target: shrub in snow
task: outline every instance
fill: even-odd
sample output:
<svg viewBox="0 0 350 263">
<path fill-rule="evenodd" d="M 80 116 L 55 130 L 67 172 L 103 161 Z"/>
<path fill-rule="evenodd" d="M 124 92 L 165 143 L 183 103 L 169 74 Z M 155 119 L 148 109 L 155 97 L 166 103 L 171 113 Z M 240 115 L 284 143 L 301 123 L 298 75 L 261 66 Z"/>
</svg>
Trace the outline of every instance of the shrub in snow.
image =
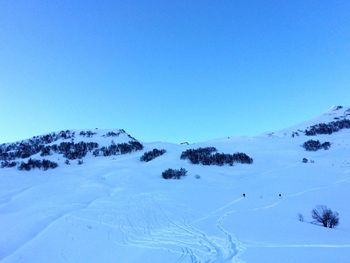
<svg viewBox="0 0 350 263">
<path fill-rule="evenodd" d="M 1 168 L 9 168 L 14 167 L 18 164 L 14 161 L 4 161 L 2 162 L 1 163 Z"/>
<path fill-rule="evenodd" d="M 98 148 L 98 144 L 95 142 L 81 142 L 77 143 L 71 142 L 63 142 L 58 145 L 58 153 L 62 153 L 65 158 L 72 160 L 76 159 L 80 159 L 86 156 L 86 154 L 96 148 Z"/>
<path fill-rule="evenodd" d="M 232 165 L 235 163 L 240 163 L 251 164 L 254 160 L 245 153 L 237 153 L 231 154 L 217 153 L 217 149 L 214 147 L 207 147 L 205 148 L 189 149 L 183 152 L 182 153 L 180 159 L 188 159 L 193 164 L 214 165 L 218 165 L 220 166 L 226 164 Z"/>
<path fill-rule="evenodd" d="M 128 143 L 124 143 L 118 144 L 119 149 L 121 154 L 132 153 L 130 152 L 141 150 L 143 149 L 143 145 L 140 142 L 136 141 L 129 141 Z"/>
<path fill-rule="evenodd" d="M 18 164 L 12 161 L 20 158 L 24 159 L 32 157 L 33 155 L 40 154 L 40 156 L 47 156 L 54 153 L 61 154 L 66 158 L 70 160 L 81 159 L 87 155 L 87 153 L 92 152 L 96 156 L 102 155 L 106 156 L 129 153 L 135 151 L 143 149 L 143 145 L 135 139 L 127 134 L 130 139 L 130 141 L 126 143 L 116 144 L 112 142 L 112 144 L 108 146 L 99 148 L 98 142 L 85 142 L 81 141 L 77 143 L 74 142 L 75 132 L 68 130 L 64 131 L 61 131 L 57 133 L 52 133 L 41 136 L 36 136 L 30 139 L 14 143 L 4 144 L 0 144 L 0 160 L 1 164 L 0 168 L 13 167 Z M 78 135 L 86 137 L 91 137 L 97 133 L 90 131 L 81 131 Z M 117 133 L 111 132 L 107 133 L 108 136 L 117 136 L 125 131 L 119 129 Z M 68 139 L 72 139 L 72 141 L 65 141 L 57 144 L 52 143 L 60 139 L 66 140 Z M 20 169 L 26 170 L 30 167 L 24 162 Z"/>
<path fill-rule="evenodd" d="M 104 156 L 110 156 L 114 155 L 130 153 L 135 151 L 142 150 L 143 148 L 143 146 L 140 142 L 136 141 L 130 141 L 127 143 L 115 144 L 115 142 L 113 140 L 110 145 L 106 147 L 101 147 L 101 148 L 94 151 L 93 154 L 95 156 L 103 155 Z"/>
<path fill-rule="evenodd" d="M 52 133 L 40 136 L 36 136 L 30 139 L 14 143 L 6 144 L 0 144 L 0 160 L 8 161 L 20 158 L 24 159 L 32 156 L 41 152 L 42 156 L 50 155 L 50 148 L 45 147 L 45 144 L 49 144 L 60 139 L 68 139 L 74 137 L 74 132 L 68 131 L 61 131 L 58 133 Z"/>
<path fill-rule="evenodd" d="M 315 208 L 314 208 L 311 213 L 312 214 L 312 218 L 317 222 L 322 224 L 324 227 L 333 228 L 339 224 L 339 214 L 336 212 L 334 212 L 330 209 L 325 206 L 319 206 Z"/>
<path fill-rule="evenodd" d="M 51 155 L 51 153 L 50 146 L 46 146 L 42 147 L 41 151 L 40 156 L 46 156 Z"/>
<path fill-rule="evenodd" d="M 79 134 L 80 136 L 87 137 L 89 138 L 94 136 L 96 133 L 89 130 L 87 131 L 81 131 Z"/>
<path fill-rule="evenodd" d="M 293 132 L 291 136 L 294 138 L 294 137 L 299 136 L 299 133 L 297 132 Z"/>
<path fill-rule="evenodd" d="M 300 212 L 298 215 L 298 219 L 300 222 L 304 222 L 304 218 L 302 214 Z"/>
<path fill-rule="evenodd" d="M 120 130 L 117 132 L 111 131 L 106 133 L 106 134 L 102 136 L 104 137 L 118 137 L 121 133 L 125 133 L 125 132 L 124 130 Z"/>
<path fill-rule="evenodd" d="M 325 124 L 327 123 L 322 123 L 311 126 L 307 129 L 306 128 L 305 133 L 307 136 L 311 136 L 319 134 L 331 134 L 340 130 L 345 129 L 350 129 L 350 120 L 346 119 L 341 119 L 343 120 L 338 120 Z"/>
<path fill-rule="evenodd" d="M 308 159 L 307 158 L 303 158 L 302 161 L 304 163 L 308 163 Z"/>
<path fill-rule="evenodd" d="M 164 149 L 154 149 L 151 151 L 146 152 L 141 156 L 140 160 L 146 162 L 148 162 L 164 154 L 167 151 Z"/>
<path fill-rule="evenodd" d="M 97 149 L 93 151 L 93 155 L 96 157 L 100 155 L 100 151 L 102 150 L 99 149 Z"/>
<path fill-rule="evenodd" d="M 166 170 L 162 173 L 162 177 L 165 179 L 180 179 L 182 177 L 187 175 L 187 170 L 183 168 L 182 168 L 178 170 L 174 169 L 168 169 Z"/>
<path fill-rule="evenodd" d="M 330 142 L 326 142 L 322 143 L 320 141 L 316 140 L 309 140 L 303 143 L 305 144 L 301 145 L 306 149 L 304 150 L 311 151 L 316 151 L 322 149 L 327 150 L 329 149 L 331 145 Z"/>
<path fill-rule="evenodd" d="M 56 163 L 45 159 L 41 160 L 30 159 L 26 162 L 21 162 L 21 163 L 18 167 L 19 170 L 24 170 L 28 171 L 32 169 L 36 168 L 44 170 L 53 169 L 57 167 L 59 165 Z"/>
<path fill-rule="evenodd" d="M 83 160 L 79 159 L 81 160 L 78 160 L 78 163 L 76 164 L 81 165 L 83 164 Z"/>
</svg>

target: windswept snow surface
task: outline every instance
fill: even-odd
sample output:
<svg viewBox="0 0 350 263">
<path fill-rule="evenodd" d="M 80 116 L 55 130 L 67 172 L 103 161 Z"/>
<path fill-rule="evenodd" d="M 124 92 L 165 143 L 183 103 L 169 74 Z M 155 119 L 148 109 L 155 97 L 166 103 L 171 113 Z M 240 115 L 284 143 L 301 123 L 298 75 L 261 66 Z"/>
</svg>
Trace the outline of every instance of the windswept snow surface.
<svg viewBox="0 0 350 263">
<path fill-rule="evenodd" d="M 350 262 L 350 177 L 350 128 L 328 135 L 308 136 L 302 135 L 291 137 L 292 132 L 323 121 L 332 121 L 333 117 L 344 116 L 347 109 L 343 108 L 326 113 L 313 122 L 273 134 L 254 137 L 227 138 L 198 144 L 182 145 L 163 143 L 144 144 L 144 150 L 124 155 L 101 157 L 86 156 L 83 165 L 72 164 L 67 166 L 61 163 L 57 169 L 45 171 L 33 170 L 27 172 L 9 168 L 0 169 L 0 262 L 191 262 L 299 262 L 332 262 L 345 263 Z M 225 153 L 245 152 L 255 160 L 252 165 L 238 164 L 231 166 L 213 166 L 193 165 L 179 157 L 185 149 L 212 146 Z M 328 229 L 312 223 L 310 211 L 321 203 L 340 213 L 340 225 L 334 229 Z M 313 152 L 306 152 L 300 145 L 310 139 L 332 142 L 331 149 Z M 180 180 L 164 180 L 160 174 L 167 168 L 182 168 L 188 169 L 188 175 Z M 147 163 L 138 160 L 143 153 L 154 148 L 167 149 L 167 153 Z M 315 163 L 301 163 L 304 156 Z M 304 214 L 304 222 L 298 221 L 298 213 Z"/>
</svg>

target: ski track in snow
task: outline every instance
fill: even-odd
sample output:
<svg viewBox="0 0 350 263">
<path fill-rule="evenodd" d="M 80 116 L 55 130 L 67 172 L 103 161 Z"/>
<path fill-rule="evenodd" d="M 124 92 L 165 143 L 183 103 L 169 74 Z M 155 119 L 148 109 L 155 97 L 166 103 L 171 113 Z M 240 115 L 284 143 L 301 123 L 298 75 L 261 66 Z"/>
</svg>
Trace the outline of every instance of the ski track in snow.
<svg viewBox="0 0 350 263">
<path fill-rule="evenodd" d="M 115 241 L 116 245 L 123 246 L 133 246 L 151 249 L 158 249 L 165 250 L 174 254 L 178 255 L 178 261 L 182 261 L 189 258 L 190 262 L 197 263 L 204 262 L 208 263 L 231 262 L 241 262 L 238 256 L 251 247 L 280 248 L 350 248 L 350 244 L 334 245 L 336 244 L 283 244 L 244 242 L 240 241 L 231 233 L 225 229 L 223 225 L 226 218 L 239 211 L 234 208 L 236 204 L 246 199 L 242 197 L 234 199 L 204 216 L 187 223 L 185 219 L 179 220 L 173 220 L 170 212 L 161 207 L 160 202 L 150 195 L 148 197 L 143 194 L 139 194 L 139 201 L 133 201 L 137 204 L 142 200 L 142 205 L 139 205 L 143 210 L 142 214 L 146 220 L 141 224 L 136 220 L 134 220 L 127 214 L 122 225 L 118 222 L 114 224 L 75 215 L 82 210 L 88 211 L 95 202 L 108 203 L 112 202 L 105 199 L 114 195 L 120 190 L 111 189 L 110 193 L 94 199 L 84 204 L 80 203 L 72 203 L 73 207 L 56 215 L 56 216 L 49 218 L 38 227 L 30 239 L 24 241 L 11 251 L 1 257 L 0 261 L 18 252 L 24 247 L 37 238 L 51 226 L 62 218 L 69 217 L 79 220 L 84 220 L 92 223 L 99 224 L 123 233 L 123 242 Z M 210 236 L 192 225 L 204 220 L 211 220 L 215 223 L 220 235 L 216 236 Z M 338 180 L 328 187 L 315 187 L 288 195 L 284 198 L 290 198 L 302 195 L 310 192 L 323 190 L 339 183 Z M 7 195 L 1 206 L 6 205 L 29 189 L 29 187 L 15 192 L 11 195 Z M 284 200 L 280 199 L 269 204 L 262 206 L 244 210 L 245 211 L 253 211 L 273 208 Z M 144 215 L 148 214 L 155 214 L 150 218 Z M 348 175 L 342 179 L 348 181 Z M 141 211 L 136 210 L 132 214 L 136 214 Z M 105 216 L 109 216 L 106 210 Z"/>
<path fill-rule="evenodd" d="M 124 241 L 126 245 L 138 246 L 143 247 L 161 249 L 166 249 L 171 252 L 179 254 L 179 260 L 189 257 L 192 262 L 205 262 L 209 263 L 213 262 L 232 262 L 232 258 L 238 253 L 232 237 L 229 233 L 222 228 L 221 231 L 225 234 L 221 237 L 213 236 L 208 236 L 208 235 L 184 220 L 173 220 L 171 214 L 170 214 L 158 205 L 154 205 L 152 210 L 157 212 L 157 216 L 162 218 L 161 223 L 162 227 L 157 228 L 157 224 L 153 225 L 154 222 L 147 222 L 147 230 L 140 234 L 139 228 L 135 228 L 134 224 L 128 219 L 129 225 L 135 231 L 130 231 L 130 229 L 122 229 L 125 235 Z"/>
<path fill-rule="evenodd" d="M 144 168 L 151 168 L 149 174 L 152 178 L 154 169 L 157 173 L 167 165 L 170 159 L 156 160 L 157 164 L 143 164 L 141 170 L 138 155 L 125 155 L 111 158 L 108 162 L 100 158 L 96 159 L 98 172 L 92 165 L 93 172 L 77 168 L 76 172 L 87 172 L 80 178 L 65 183 L 62 191 L 50 193 L 51 181 L 41 180 L 37 181 L 46 183 L 41 187 L 37 184 L 27 187 L 7 190 L 0 196 L 0 216 L 3 216 L 5 224 L 17 216 L 29 216 L 28 222 L 24 219 L 13 223 L 24 222 L 25 233 L 14 230 L 17 235 L 8 246 L 4 239 L 5 249 L 0 248 L 0 261 L 8 259 L 15 261 L 16 256 L 26 255 L 26 249 L 40 250 L 36 241 L 50 241 L 47 236 L 67 227 L 71 237 L 81 238 L 75 226 L 102 226 L 96 231 L 106 231 L 108 240 L 117 249 L 135 247 L 151 250 L 163 250 L 176 256 L 178 262 L 207 263 L 242 262 L 241 255 L 251 248 L 295 248 L 350 249 L 349 239 L 345 237 L 338 243 L 332 244 L 331 239 L 310 239 L 309 243 L 299 243 L 294 239 L 288 243 L 288 239 L 283 239 L 280 243 L 246 240 L 235 235 L 234 224 L 230 221 L 236 213 L 259 215 L 252 212 L 274 209 L 287 200 L 300 200 L 329 189 L 336 190 L 344 190 L 350 181 L 350 173 L 348 155 L 342 152 L 348 149 L 347 139 L 350 134 L 340 132 L 330 136 L 320 135 L 320 139 L 329 138 L 333 146 L 326 152 L 307 153 L 299 146 L 303 137 L 291 139 L 285 137 L 298 128 L 287 129 L 284 135 L 278 131 L 275 137 L 256 137 L 257 148 L 247 141 L 247 146 L 254 158 L 255 167 L 249 175 L 254 175 L 243 182 L 238 178 L 236 182 L 243 183 L 243 188 L 251 191 L 246 198 L 237 196 L 231 200 L 223 199 L 214 200 L 208 213 L 204 207 L 191 209 L 192 203 L 187 204 L 184 198 L 177 198 L 166 192 L 161 193 L 152 185 L 150 192 L 145 193 L 142 187 L 134 183 L 135 173 L 142 173 Z M 263 183 L 272 183 L 282 175 L 287 175 L 287 179 L 293 179 L 288 172 L 299 172 L 305 168 L 305 172 L 321 172 L 320 182 L 313 177 L 304 185 L 299 181 L 296 189 L 287 187 L 282 189 L 288 189 L 282 198 L 272 197 L 271 188 Z M 257 191 L 261 183 L 263 193 L 271 193 L 269 198 L 259 199 Z M 303 156 L 316 161 L 312 166 L 306 166 L 300 162 Z M 226 149 L 245 147 L 232 141 Z M 204 174 L 199 184 L 211 183 L 206 177 L 209 172 Z M 336 172 L 336 178 L 329 180 L 324 174 Z M 168 153 L 180 153 L 181 147 L 177 145 Z M 342 159 L 332 159 L 333 150 L 340 154 Z M 70 195 L 62 200 L 55 195 L 69 193 Z M 221 195 L 219 183 L 218 187 L 211 198 L 215 198 L 215 194 Z M 340 170 L 333 170 L 334 165 L 341 161 Z M 63 260 L 68 260 L 69 256 L 60 251 Z M 196 165 L 189 172 L 201 171 Z M 223 177 L 229 174 L 229 170 L 223 170 Z M 218 147 L 226 146 L 218 139 Z M 40 200 L 46 194 L 48 192 L 48 200 Z M 171 158 L 171 165 L 180 165 Z M 242 167 L 242 176 L 249 173 Z M 117 172 L 123 176 L 114 180 Z M 216 143 L 204 142 L 205 147 Z M 310 169 L 320 164 L 318 170 Z M 110 138 L 103 138 L 101 140 L 109 142 Z M 10 182 L 10 188 L 17 185 Z M 56 180 L 58 188 L 61 180 Z M 255 162 L 254 152 L 258 154 Z M 162 144 L 155 145 L 167 148 Z M 75 187 L 79 188 L 75 194 Z M 263 140 L 259 146 L 260 138 Z M 267 155 L 266 159 L 260 157 Z M 191 192 L 183 194 L 196 194 Z"/>
<path fill-rule="evenodd" d="M 83 220 L 92 223 L 98 224 L 123 233 L 123 240 L 114 242 L 120 246 L 132 246 L 150 249 L 159 249 L 168 251 L 178 256 L 178 261 L 189 260 L 196 263 L 203 262 L 211 263 L 228 262 L 241 262 L 235 257 L 239 254 L 242 247 L 238 240 L 222 226 L 223 217 L 218 217 L 216 226 L 219 231 L 220 236 L 210 236 L 183 219 L 173 219 L 173 213 L 162 208 L 159 203 L 152 196 L 148 197 L 139 195 L 143 199 L 133 203 L 139 204 L 135 207 L 130 204 L 131 209 L 136 209 L 131 213 L 120 217 L 123 219 L 116 222 L 107 223 L 100 220 L 79 216 L 75 214 L 70 216 L 77 220 Z M 105 211 L 106 216 L 109 211 Z"/>
<path fill-rule="evenodd" d="M 215 209 L 204 216 L 191 220 L 184 218 L 173 218 L 174 212 L 163 207 L 161 198 L 157 199 L 152 194 L 142 193 L 136 196 L 129 205 L 131 212 L 121 216 L 123 220 L 114 222 L 106 222 L 102 217 L 98 220 L 78 215 L 80 211 L 93 211 L 93 206 L 96 202 L 108 204 L 113 202 L 107 198 L 112 198 L 120 192 L 123 188 L 109 188 L 109 192 L 90 201 L 83 203 L 79 202 L 71 204 L 70 208 L 42 221 L 40 227 L 36 228 L 35 233 L 28 239 L 23 241 L 5 255 L 1 255 L 1 261 L 16 253 L 39 237 L 54 224 L 67 217 L 77 220 L 82 220 L 107 227 L 123 234 L 123 240 L 113 240 L 117 246 L 132 246 L 144 248 L 165 250 L 178 256 L 178 262 L 189 260 L 194 263 L 242 262 L 239 256 L 251 247 L 278 248 L 350 248 L 350 244 L 292 244 L 262 243 L 238 240 L 235 236 L 224 227 L 225 220 L 234 213 L 239 212 L 235 205 L 246 199 L 242 197 L 236 198 Z M 244 212 L 271 209 L 287 199 L 303 195 L 311 192 L 324 190 L 345 182 L 349 182 L 350 177 L 349 170 L 345 170 L 343 177 L 326 186 L 314 187 L 287 195 L 283 198 L 265 205 L 241 210 Z M 8 205 L 22 195 L 32 187 L 29 187 L 1 196 L 0 209 Z M 193 225 L 204 220 L 210 220 L 216 227 L 219 235 L 209 235 Z M 115 211 L 109 211 L 108 206 L 102 215 L 106 218 Z M 277 171 L 275 169 L 261 174 L 265 175 Z"/>
<path fill-rule="evenodd" d="M 350 248 L 350 244 L 334 245 L 336 244 L 281 244 L 265 243 L 243 242 L 239 241 L 234 235 L 225 229 L 223 225 L 226 218 L 232 214 L 238 212 L 234 209 L 234 205 L 244 200 L 244 197 L 237 198 L 214 210 L 206 216 L 193 220 L 190 225 L 186 220 L 173 220 L 170 212 L 163 209 L 157 200 L 151 196 L 147 197 L 140 193 L 139 197 L 143 202 L 141 206 L 143 210 L 142 215 L 151 214 L 155 214 L 152 219 L 146 216 L 143 225 L 137 225 L 137 222 L 128 216 L 126 216 L 124 224 L 114 224 L 106 223 L 101 220 L 97 220 L 76 216 L 77 212 L 84 210 L 88 210 L 94 203 L 104 201 L 105 198 L 114 194 L 115 190 L 100 197 L 96 198 L 84 204 L 78 203 L 72 203 L 73 207 L 54 216 L 45 220 L 40 227 L 36 228 L 36 233 L 29 239 L 24 241 L 6 255 L 2 255 L 2 260 L 19 251 L 28 244 L 37 238 L 52 225 L 61 219 L 68 216 L 79 220 L 84 220 L 103 225 L 116 230 L 122 232 L 124 237 L 122 243 L 116 241 L 116 244 L 124 246 L 133 246 L 152 249 L 161 249 L 178 255 L 178 260 L 181 261 L 189 258 L 191 262 L 195 263 L 204 262 L 208 263 L 223 262 L 241 262 L 238 257 L 246 249 L 250 247 L 279 248 Z M 213 219 L 221 235 L 217 236 L 209 236 L 191 224 L 205 220 L 209 220 Z M 335 181 L 331 186 L 325 187 L 315 187 L 288 195 L 285 198 L 299 196 L 310 192 L 323 190 L 339 183 L 339 181 Z M 2 206 L 6 205 L 29 189 L 28 187 L 3 197 Z M 246 211 L 253 211 L 265 209 L 269 209 L 278 205 L 284 199 L 281 199 L 270 204 L 245 210 Z M 340 181 L 348 181 L 348 175 Z M 109 204 L 108 198 L 105 202 Z M 139 203 L 137 200 L 133 203 Z"/>
</svg>

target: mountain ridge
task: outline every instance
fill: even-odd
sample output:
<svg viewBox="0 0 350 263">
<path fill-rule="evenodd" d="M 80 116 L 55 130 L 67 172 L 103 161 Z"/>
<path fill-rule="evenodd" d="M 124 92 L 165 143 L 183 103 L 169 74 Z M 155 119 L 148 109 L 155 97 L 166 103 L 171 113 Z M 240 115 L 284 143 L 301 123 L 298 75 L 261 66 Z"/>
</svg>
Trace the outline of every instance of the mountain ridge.
<svg viewBox="0 0 350 263">
<path fill-rule="evenodd" d="M 89 152 L 95 156 L 106 156 L 129 153 L 135 151 L 143 150 L 143 144 L 122 129 L 96 129 L 90 130 L 66 130 L 37 136 L 17 142 L 0 144 L 0 159 L 2 168 L 9 167 L 9 168 L 17 166 L 20 170 L 19 161 L 21 160 L 25 161 L 33 158 L 41 162 L 44 160 L 52 163 L 47 163 L 47 168 L 56 168 L 59 164 L 60 156 L 53 156 L 56 152 L 66 159 L 65 163 L 70 165 L 70 161 L 78 159 L 78 164 L 82 164 L 84 158 Z M 309 136 L 308 128 L 323 124 L 323 128 L 328 123 L 345 121 L 345 128 L 350 128 L 350 122 L 347 118 L 350 114 L 350 109 L 342 106 L 333 106 L 330 110 L 311 120 L 295 126 L 275 132 L 265 134 L 261 136 Z M 206 142 L 194 143 L 190 145 L 198 145 L 229 140 L 236 140 L 240 138 L 253 138 L 257 136 L 239 136 L 235 137 L 228 137 L 224 139 L 220 139 L 210 140 Z"/>
</svg>

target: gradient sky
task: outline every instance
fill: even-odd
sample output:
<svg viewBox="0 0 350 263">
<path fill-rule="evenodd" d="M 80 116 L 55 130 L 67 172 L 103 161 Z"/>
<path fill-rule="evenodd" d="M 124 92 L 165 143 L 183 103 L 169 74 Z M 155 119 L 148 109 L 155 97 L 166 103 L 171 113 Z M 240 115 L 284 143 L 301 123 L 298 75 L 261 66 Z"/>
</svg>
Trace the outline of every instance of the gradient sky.
<svg viewBox="0 0 350 263">
<path fill-rule="evenodd" d="M 62 129 L 98 128 L 123 128 L 141 141 L 196 142 L 231 135 L 251 135 L 287 127 L 296 124 L 328 110 L 333 105 L 350 105 L 350 1 L 301 0 L 251 1 L 247 0 L 207 1 L 155 1 L 151 0 L 127 1 L 40 1 L 22 0 L 12 1 L 0 0 L 0 142 L 8 142 Z"/>
</svg>

